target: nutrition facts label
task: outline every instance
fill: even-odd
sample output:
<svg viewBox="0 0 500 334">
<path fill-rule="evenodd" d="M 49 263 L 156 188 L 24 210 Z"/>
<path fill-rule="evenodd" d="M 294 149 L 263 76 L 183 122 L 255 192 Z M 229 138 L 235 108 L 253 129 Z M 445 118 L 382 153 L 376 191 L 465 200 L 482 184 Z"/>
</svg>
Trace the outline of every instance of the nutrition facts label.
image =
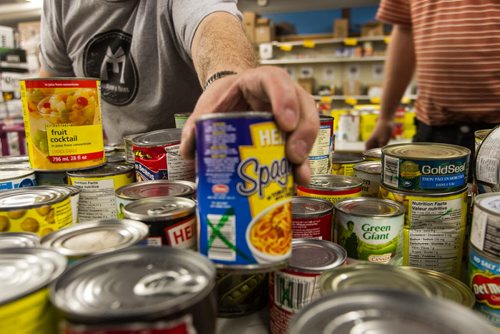
<svg viewBox="0 0 500 334">
<path fill-rule="evenodd" d="M 95 181 L 79 180 L 74 180 L 74 185 L 82 190 L 79 201 L 79 216 L 80 222 L 98 219 L 116 218 L 117 214 L 114 185 L 114 180 L 99 180 Z"/>
<path fill-rule="evenodd" d="M 331 126 L 322 126 L 320 127 L 318 135 L 310 153 L 309 158 L 311 169 L 312 175 L 325 174 L 330 174 L 331 162 L 331 154 L 333 153 L 333 149 L 331 145 L 332 137 L 332 131 Z"/>
<path fill-rule="evenodd" d="M 176 145 L 169 146 L 165 148 L 166 152 L 167 165 L 168 177 L 169 180 L 181 180 L 194 181 L 195 177 L 195 170 L 194 161 L 188 161 L 183 159 L 180 155 L 179 148 L 180 150 L 180 144 Z"/>
<path fill-rule="evenodd" d="M 476 179 L 490 184 L 496 185 L 498 189 L 500 179 L 499 181 L 500 158 L 499 160 L 500 152 L 500 131 L 493 131 L 483 142 L 479 149 L 477 156 L 476 169 Z"/>
</svg>

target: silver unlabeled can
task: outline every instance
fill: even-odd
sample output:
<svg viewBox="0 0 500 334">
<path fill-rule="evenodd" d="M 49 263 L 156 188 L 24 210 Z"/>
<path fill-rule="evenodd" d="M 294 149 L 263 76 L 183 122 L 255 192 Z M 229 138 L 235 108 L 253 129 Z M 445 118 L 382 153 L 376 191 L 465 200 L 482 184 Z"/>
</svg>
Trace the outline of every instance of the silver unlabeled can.
<svg viewBox="0 0 500 334">
<path fill-rule="evenodd" d="M 378 195 L 381 179 L 381 175 L 382 165 L 380 161 L 364 161 L 354 165 L 354 176 L 359 179 L 363 180 L 362 192 L 362 196 L 377 197 Z"/>
</svg>

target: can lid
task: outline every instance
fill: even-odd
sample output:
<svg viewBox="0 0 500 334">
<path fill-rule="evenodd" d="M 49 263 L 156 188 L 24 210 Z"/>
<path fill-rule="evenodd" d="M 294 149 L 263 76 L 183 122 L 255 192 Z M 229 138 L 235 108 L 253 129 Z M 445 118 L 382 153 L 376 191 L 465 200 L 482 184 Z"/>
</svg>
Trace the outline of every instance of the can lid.
<svg viewBox="0 0 500 334">
<path fill-rule="evenodd" d="M 18 156 L 4 156 L 0 157 L 0 164 L 12 164 L 25 163 L 29 163 L 29 156 L 27 155 L 20 155 Z"/>
<path fill-rule="evenodd" d="M 332 175 L 326 174 L 324 175 L 316 175 L 312 176 L 308 188 L 324 190 L 344 190 L 356 188 L 362 186 L 363 182 L 361 179 L 349 176 L 337 175 Z"/>
<path fill-rule="evenodd" d="M 99 167 L 85 170 L 70 171 L 72 172 L 67 171 L 67 175 L 70 177 L 102 177 L 128 173 L 133 171 L 135 167 L 131 164 L 125 163 L 107 163 Z"/>
<path fill-rule="evenodd" d="M 359 171 L 364 172 L 370 174 L 381 174 L 382 169 L 382 165 L 381 161 L 365 161 L 355 164 L 354 167 L 353 167 L 355 171 Z"/>
<path fill-rule="evenodd" d="M 497 329 L 484 319 L 476 314 L 471 310 L 452 302 L 423 296 L 408 291 L 387 289 L 381 290 L 363 289 L 354 291 L 345 291 L 328 295 L 313 302 L 304 307 L 290 323 L 291 334 L 308 333 L 334 333 L 338 334 L 359 333 L 381 333 L 430 334 L 453 333 L 460 334 L 475 333 L 490 334 L 497 333 Z"/>
<path fill-rule="evenodd" d="M 63 187 L 55 186 L 34 186 L 32 187 L 27 187 L 1 192 L 0 193 L 0 210 L 12 210 L 21 209 L 44 206 L 45 205 L 49 205 L 60 202 L 69 197 L 69 191 Z"/>
<path fill-rule="evenodd" d="M 136 146 L 145 147 L 161 145 L 171 143 L 180 142 L 182 129 L 172 128 L 167 129 L 163 129 L 145 133 L 137 137 L 132 138 L 132 143 Z"/>
<path fill-rule="evenodd" d="M 370 197 L 358 197 L 356 198 L 351 198 L 343 200 L 335 204 L 335 209 L 349 215 L 361 216 L 377 218 L 378 217 L 391 217 L 404 214 L 405 210 L 404 206 L 402 204 L 389 199 L 382 199 Z"/>
<path fill-rule="evenodd" d="M 187 216 L 195 211 L 195 207 L 196 205 L 194 201 L 190 199 L 181 197 L 166 197 L 161 197 L 143 198 L 127 204 L 123 209 L 125 216 L 129 218 L 141 221 L 171 220 Z"/>
<path fill-rule="evenodd" d="M 15 247 L 24 248 L 28 248 L 37 247 L 40 243 L 40 239 L 38 235 L 33 233 L 25 232 L 4 232 L 0 234 L 0 249 L 9 248 L 17 248 Z"/>
<path fill-rule="evenodd" d="M 472 308 L 475 303 L 475 296 L 471 289 L 465 284 L 459 280 L 446 274 L 439 272 L 423 268 L 406 266 L 402 266 L 401 269 L 412 271 L 424 276 L 434 284 L 437 286 L 437 297 L 441 297 L 445 299 L 451 300 L 470 308 Z"/>
<path fill-rule="evenodd" d="M 60 185 L 59 187 L 65 188 L 70 191 L 69 192 L 70 196 L 73 196 L 81 193 L 82 189 L 78 187 L 71 185 Z"/>
<path fill-rule="evenodd" d="M 51 233 L 41 238 L 41 245 L 47 248 L 51 248 L 66 256 L 73 256 L 78 257 L 109 252 L 135 245 L 146 237 L 149 231 L 148 226 L 141 222 L 128 219 L 104 219 L 102 220 L 92 221 L 62 229 Z"/>
<path fill-rule="evenodd" d="M 426 296 L 433 296 L 438 295 L 438 291 L 437 287 L 424 277 L 414 272 L 407 271 L 391 265 L 375 264 L 363 264 L 365 263 L 336 268 L 323 274 L 320 279 L 320 288 L 322 292 L 326 293 L 363 288 L 372 289 L 399 289 L 405 291 L 410 291 L 419 293 Z"/>
<path fill-rule="evenodd" d="M 0 291 L 0 306 L 30 294 L 46 286 L 62 274 L 67 265 L 67 261 L 64 256 L 52 250 L 40 248 L 5 248 L 0 253 L 0 280 L 2 284 Z"/>
<path fill-rule="evenodd" d="M 462 146 L 449 144 L 420 142 L 421 143 L 409 143 L 389 145 L 382 148 L 383 155 L 387 155 L 412 159 L 436 160 L 465 157 L 470 155 L 470 150 Z"/>
<path fill-rule="evenodd" d="M 344 263 L 347 258 L 347 251 L 338 244 L 326 240 L 314 239 L 294 239 L 292 242 L 292 255 L 289 264 L 289 268 L 295 270 L 311 272 L 323 272 L 338 267 Z"/>
<path fill-rule="evenodd" d="M 52 303 L 72 320 L 100 323 L 104 320 L 109 321 L 125 320 L 129 321 L 158 319 L 181 311 L 201 301 L 213 290 L 215 283 L 215 267 L 211 261 L 194 251 L 169 247 L 133 247 L 105 254 L 97 255 L 84 260 L 70 268 L 50 287 L 50 296 Z"/>
<path fill-rule="evenodd" d="M 261 118 L 271 120 L 273 119 L 273 115 L 271 112 L 261 111 L 251 111 L 241 112 L 235 111 L 233 112 L 215 113 L 207 114 L 200 116 L 195 122 L 198 123 L 205 120 L 216 119 L 250 119 Z"/>
<path fill-rule="evenodd" d="M 31 176 L 34 176 L 35 172 L 32 170 L 20 168 L 0 168 L 0 181 L 10 180 L 15 178 L 19 178 Z"/>
<path fill-rule="evenodd" d="M 375 148 L 365 151 L 362 153 L 363 157 L 367 158 L 380 159 L 381 159 L 382 155 L 382 148 Z"/>
<path fill-rule="evenodd" d="M 333 212 L 333 205 L 330 201 L 319 198 L 308 197 L 304 196 L 294 196 L 291 201 L 292 211 L 292 216 L 295 218 L 301 218 L 314 217 L 322 215 L 329 212 Z"/>
<path fill-rule="evenodd" d="M 166 196 L 186 196 L 194 194 L 196 190 L 196 184 L 190 181 L 170 180 L 153 180 L 149 181 L 145 181 L 132 183 L 121 187 L 116 190 L 116 196 L 127 199 L 135 200 L 143 198 Z"/>
<path fill-rule="evenodd" d="M 475 205 L 479 207 L 487 213 L 497 217 L 500 217 L 500 193 L 496 192 L 492 193 L 484 193 L 476 196 L 474 202 L 475 200 Z"/>
<path fill-rule="evenodd" d="M 333 157 L 333 163 L 357 163 L 363 161 L 364 159 L 362 156 L 350 153 L 334 152 Z"/>
</svg>

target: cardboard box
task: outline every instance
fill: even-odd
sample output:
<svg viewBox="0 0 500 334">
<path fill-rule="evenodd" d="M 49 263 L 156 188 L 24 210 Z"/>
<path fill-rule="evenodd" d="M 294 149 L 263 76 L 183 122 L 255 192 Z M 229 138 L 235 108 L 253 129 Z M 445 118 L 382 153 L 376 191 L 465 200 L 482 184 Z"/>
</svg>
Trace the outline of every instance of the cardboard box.
<svg viewBox="0 0 500 334">
<path fill-rule="evenodd" d="M 268 43 L 273 41 L 274 39 L 274 26 L 270 25 L 266 25 L 268 26 L 256 26 L 254 32 L 254 43 L 258 44 L 263 43 Z"/>
<path fill-rule="evenodd" d="M 384 24 L 380 22 L 369 22 L 371 23 L 364 24 L 362 27 L 361 32 L 361 36 L 364 37 L 374 37 L 383 36 L 384 34 Z"/>
<path fill-rule="evenodd" d="M 245 33 L 250 41 L 251 43 L 255 43 L 255 30 L 257 15 L 255 12 L 243 12 L 243 26 Z"/>
<path fill-rule="evenodd" d="M 349 33 L 349 20 L 347 19 L 338 19 L 334 21 L 333 29 L 334 37 L 337 38 L 344 38 L 348 37 Z"/>
<path fill-rule="evenodd" d="M 269 18 L 259 17 L 258 19 L 257 17 L 256 24 L 258 26 L 265 25 L 269 25 L 271 24 L 271 20 Z"/>
<path fill-rule="evenodd" d="M 312 94 L 314 93 L 314 78 L 299 78 L 298 81 L 299 86 L 300 86 L 309 93 Z"/>
</svg>

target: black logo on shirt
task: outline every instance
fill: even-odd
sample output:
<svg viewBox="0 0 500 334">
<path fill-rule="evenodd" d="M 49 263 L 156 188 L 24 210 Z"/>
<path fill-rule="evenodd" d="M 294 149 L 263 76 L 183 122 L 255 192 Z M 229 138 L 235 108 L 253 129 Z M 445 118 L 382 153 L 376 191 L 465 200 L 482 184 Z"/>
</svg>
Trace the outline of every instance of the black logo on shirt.
<svg viewBox="0 0 500 334">
<path fill-rule="evenodd" d="M 101 98 L 112 105 L 126 105 L 132 102 L 136 95 L 139 86 L 137 69 L 134 61 L 130 54 L 130 49 L 132 36 L 119 30 L 114 30 L 108 32 L 99 34 L 93 37 L 86 45 L 84 55 L 84 72 L 85 76 L 99 78 L 101 79 Z"/>
</svg>

